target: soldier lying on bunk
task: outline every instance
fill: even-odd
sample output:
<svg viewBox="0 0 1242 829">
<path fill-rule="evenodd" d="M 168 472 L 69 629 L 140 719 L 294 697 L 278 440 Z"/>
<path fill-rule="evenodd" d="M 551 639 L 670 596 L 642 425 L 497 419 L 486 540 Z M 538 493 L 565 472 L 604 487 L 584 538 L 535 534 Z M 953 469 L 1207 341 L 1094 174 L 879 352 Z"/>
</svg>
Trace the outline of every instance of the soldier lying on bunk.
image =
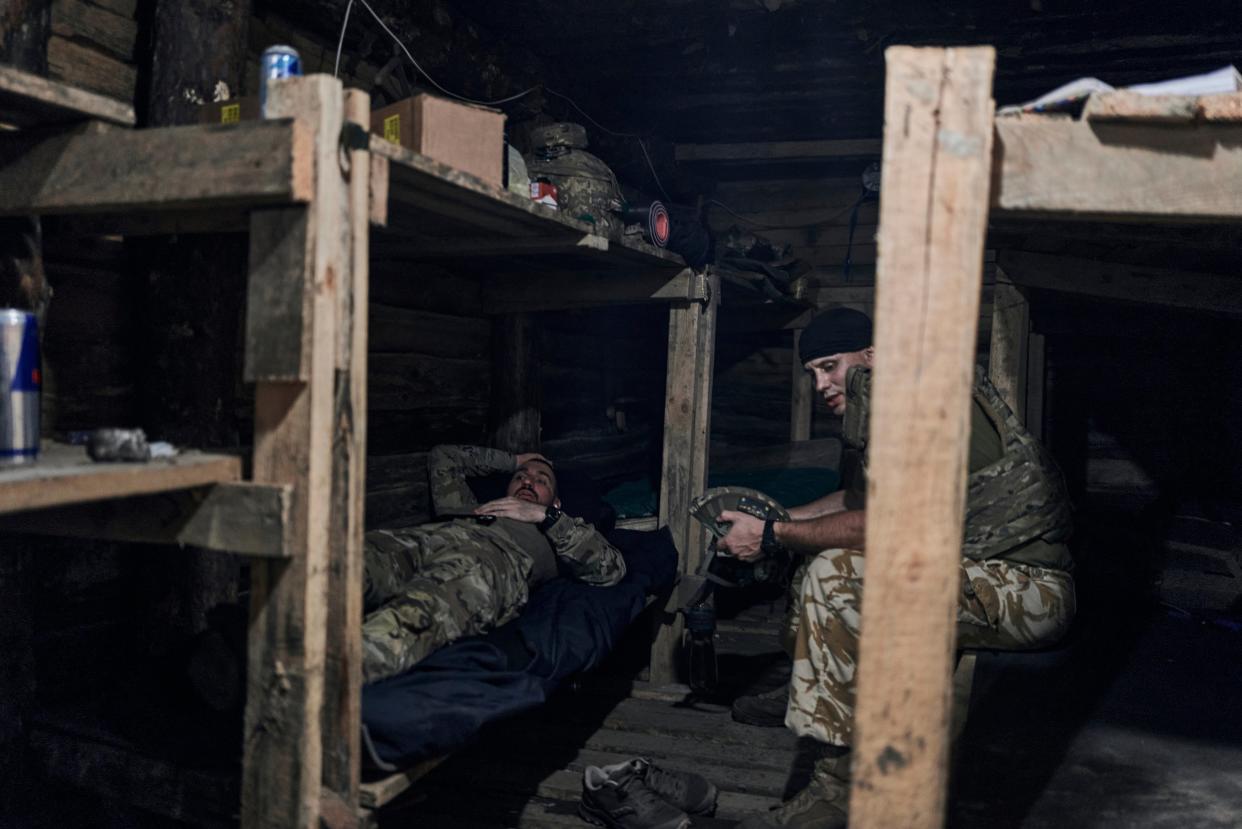
<svg viewBox="0 0 1242 829">
<path fill-rule="evenodd" d="M 364 681 L 371 682 L 403 672 L 437 649 L 461 637 L 483 633 L 516 617 L 526 604 L 531 588 L 558 575 L 558 561 L 571 575 L 591 585 L 606 586 L 618 583 L 626 572 L 623 557 L 593 526 L 561 512 L 555 473 L 550 462 L 535 453 L 514 455 L 500 450 L 465 446 L 438 446 L 427 457 L 435 521 L 417 527 L 367 532 L 364 543 L 364 592 L 363 661 Z M 482 476 L 502 472 L 513 472 L 504 497 L 479 505 L 466 482 L 467 476 Z"/>
</svg>

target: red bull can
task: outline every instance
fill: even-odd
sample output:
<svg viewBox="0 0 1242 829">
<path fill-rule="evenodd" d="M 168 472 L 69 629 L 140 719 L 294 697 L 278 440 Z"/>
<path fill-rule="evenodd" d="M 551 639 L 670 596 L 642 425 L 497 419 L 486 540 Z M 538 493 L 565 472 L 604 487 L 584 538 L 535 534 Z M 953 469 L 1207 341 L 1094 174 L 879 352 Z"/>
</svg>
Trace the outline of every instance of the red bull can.
<svg viewBox="0 0 1242 829">
<path fill-rule="evenodd" d="M 260 111 L 261 117 L 268 117 L 266 105 L 269 81 L 292 77 L 298 77 L 302 75 L 300 55 L 293 47 L 285 45 L 273 45 L 264 50 L 261 58 L 259 95 L 260 99 Z"/>
<path fill-rule="evenodd" d="M 4 391 L 0 398 L 0 465 L 30 463 L 36 461 L 39 450 L 41 373 L 37 319 L 33 313 L 15 309 L 0 309 L 0 391 Z"/>
</svg>

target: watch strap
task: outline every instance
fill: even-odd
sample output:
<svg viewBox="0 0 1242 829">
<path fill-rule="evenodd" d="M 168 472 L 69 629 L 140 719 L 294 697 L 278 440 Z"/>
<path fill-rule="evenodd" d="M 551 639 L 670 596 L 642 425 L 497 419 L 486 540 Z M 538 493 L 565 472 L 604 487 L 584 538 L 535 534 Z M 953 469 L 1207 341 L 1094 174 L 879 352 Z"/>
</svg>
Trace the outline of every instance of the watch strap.
<svg viewBox="0 0 1242 829">
<path fill-rule="evenodd" d="M 560 509 L 554 506 L 547 506 L 544 519 L 537 525 L 540 531 L 545 532 L 549 530 L 559 519 L 563 513 Z"/>
<path fill-rule="evenodd" d="M 784 550 L 784 545 L 779 542 L 776 537 L 774 527 L 777 519 L 767 518 L 764 523 L 761 545 L 761 551 L 766 554 L 772 554 L 780 552 Z"/>
</svg>

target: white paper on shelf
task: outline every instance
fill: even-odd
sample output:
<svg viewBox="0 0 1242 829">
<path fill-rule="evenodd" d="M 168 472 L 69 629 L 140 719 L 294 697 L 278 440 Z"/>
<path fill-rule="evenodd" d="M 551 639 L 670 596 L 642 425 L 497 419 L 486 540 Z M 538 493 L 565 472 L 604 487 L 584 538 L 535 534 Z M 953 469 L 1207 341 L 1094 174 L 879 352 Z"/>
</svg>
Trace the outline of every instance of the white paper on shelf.
<svg viewBox="0 0 1242 829">
<path fill-rule="evenodd" d="M 1242 89 L 1242 75 L 1235 66 L 1229 65 L 1215 71 L 1198 75 L 1172 79 L 1160 82 L 1128 86 L 1125 90 L 1147 95 L 1170 95 L 1193 96 L 1236 92 Z"/>
<path fill-rule="evenodd" d="M 1208 73 L 1146 84 L 1133 85 L 1122 89 L 1146 95 L 1168 95 L 1193 96 L 1228 93 L 1242 91 L 1242 75 L 1235 66 L 1230 65 Z M 1114 91 L 1114 87 L 1096 78 L 1087 77 L 1077 79 L 1061 86 L 1030 102 L 998 108 L 998 116 L 1011 115 L 1024 112 L 1042 112 L 1063 110 L 1093 94 Z"/>
</svg>

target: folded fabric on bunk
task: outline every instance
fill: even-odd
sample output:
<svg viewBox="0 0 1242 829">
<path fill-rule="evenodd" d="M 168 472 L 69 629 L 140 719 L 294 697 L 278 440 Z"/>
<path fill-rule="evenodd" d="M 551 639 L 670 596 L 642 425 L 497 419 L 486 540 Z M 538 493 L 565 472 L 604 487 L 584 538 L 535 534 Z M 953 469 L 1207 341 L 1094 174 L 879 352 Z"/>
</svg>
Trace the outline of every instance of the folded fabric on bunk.
<svg viewBox="0 0 1242 829">
<path fill-rule="evenodd" d="M 606 536 L 625 555 L 627 570 L 625 578 L 616 587 L 595 587 L 566 578 L 557 578 L 536 589 L 521 616 L 487 635 L 460 640 L 429 656 L 408 672 L 362 688 L 362 715 L 364 744 L 375 766 L 389 771 L 460 749 L 486 724 L 537 706 L 568 676 L 597 667 L 612 650 L 630 624 L 645 607 L 646 596 L 670 588 L 676 575 L 677 553 L 667 529 L 645 532 L 617 529 Z"/>
</svg>

